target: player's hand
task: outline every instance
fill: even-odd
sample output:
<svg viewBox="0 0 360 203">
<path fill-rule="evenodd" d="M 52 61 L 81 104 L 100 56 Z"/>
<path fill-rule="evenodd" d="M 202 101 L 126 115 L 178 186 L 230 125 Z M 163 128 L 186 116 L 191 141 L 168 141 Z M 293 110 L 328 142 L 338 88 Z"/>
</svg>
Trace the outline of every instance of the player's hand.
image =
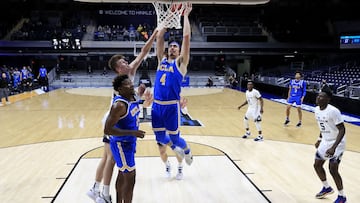
<svg viewBox="0 0 360 203">
<path fill-rule="evenodd" d="M 183 109 L 187 106 L 187 102 L 188 102 L 187 98 L 183 97 L 181 97 L 180 101 L 180 105 L 181 109 Z"/>
<path fill-rule="evenodd" d="M 335 148 L 332 147 L 330 148 L 326 151 L 326 156 L 328 157 L 332 157 L 333 156 L 335 152 Z"/>
<path fill-rule="evenodd" d="M 240 110 L 242 106 L 240 106 L 239 105 L 238 110 Z"/>
<path fill-rule="evenodd" d="M 139 130 L 135 131 L 134 131 L 133 135 L 138 138 L 144 138 L 145 134 L 145 131 Z"/>
<path fill-rule="evenodd" d="M 319 147 L 321 140 L 318 140 L 315 144 L 315 148 L 317 149 Z"/>
<path fill-rule="evenodd" d="M 190 13 L 192 9 L 192 3 L 188 2 L 186 3 L 186 7 L 184 11 L 184 16 L 189 16 Z"/>
<path fill-rule="evenodd" d="M 302 97 L 301 100 L 301 105 L 303 103 L 304 97 Z"/>
<path fill-rule="evenodd" d="M 144 94 L 146 87 L 144 84 L 140 84 L 138 88 L 138 96 L 140 96 L 140 97 Z"/>
<path fill-rule="evenodd" d="M 260 110 L 261 115 L 262 113 L 263 115 L 263 111 L 264 112 L 262 108 Z"/>
</svg>

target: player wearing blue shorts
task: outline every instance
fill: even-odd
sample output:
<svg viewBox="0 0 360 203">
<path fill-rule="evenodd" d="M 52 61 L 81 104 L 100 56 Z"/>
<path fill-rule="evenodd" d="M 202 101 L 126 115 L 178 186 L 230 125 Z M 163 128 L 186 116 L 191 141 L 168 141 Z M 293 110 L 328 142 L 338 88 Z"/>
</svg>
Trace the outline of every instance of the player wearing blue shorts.
<svg viewBox="0 0 360 203">
<path fill-rule="evenodd" d="M 189 165 L 192 163 L 193 159 L 191 151 L 185 140 L 180 135 L 179 127 L 180 125 L 180 100 L 181 84 L 183 79 L 186 74 L 190 56 L 190 25 L 188 17 L 192 9 L 190 2 L 184 12 L 183 37 L 181 53 L 179 43 L 175 42 L 169 43 L 168 50 L 168 57 L 163 57 L 165 49 L 164 40 L 165 28 L 159 31 L 156 44 L 157 50 L 158 66 L 155 78 L 154 93 L 154 99 L 152 109 L 152 125 L 156 138 L 157 142 L 166 147 L 166 145 L 171 146 L 172 149 L 181 148 L 181 152 L 184 153 L 186 163 Z"/>
<path fill-rule="evenodd" d="M 112 173 L 113 175 L 114 162 L 111 151 L 109 145 L 109 137 L 105 134 L 103 138 L 104 146 L 104 152 L 96 170 L 95 179 L 94 183 L 90 189 L 86 194 L 92 199 L 96 202 L 111 202 L 110 198 L 109 187 L 111 181 Z M 118 54 L 114 55 L 109 59 L 108 64 L 109 68 L 119 75 L 127 75 L 133 83 L 135 76 L 138 68 L 141 64 L 143 60 L 149 52 L 155 40 L 158 29 L 155 29 L 153 33 L 145 44 L 142 48 L 139 54 L 132 62 L 128 62 L 125 56 Z M 141 85 L 138 89 L 139 97 L 145 90 L 145 86 Z M 103 182 L 103 187 L 102 194 L 100 197 L 100 185 L 102 180 Z M 100 198 L 104 198 L 100 201 L 95 201 Z"/>
<path fill-rule="evenodd" d="M 119 170 L 116 182 L 117 200 L 118 203 L 125 202 L 131 202 L 135 183 L 135 177 L 136 173 L 135 166 L 135 157 L 137 137 L 143 138 L 146 132 L 139 130 L 139 112 L 140 114 L 139 102 L 135 100 L 135 95 L 134 85 L 127 75 L 116 76 L 113 82 L 114 90 L 119 93 L 113 99 L 113 105 L 112 105 L 108 116 L 105 123 L 104 133 L 110 136 L 110 148 L 114 159 Z M 102 200 L 101 196 L 96 200 Z"/>
<path fill-rule="evenodd" d="M 296 127 L 301 127 L 302 123 L 301 124 L 302 118 L 301 106 L 306 93 L 306 82 L 303 80 L 301 80 L 302 75 L 300 71 L 295 72 L 295 79 L 290 80 L 288 95 L 287 102 L 286 115 L 286 119 L 284 125 L 287 126 L 290 121 L 289 117 L 290 113 L 291 106 L 295 103 L 297 108 L 298 113 L 299 121 Z"/>
</svg>

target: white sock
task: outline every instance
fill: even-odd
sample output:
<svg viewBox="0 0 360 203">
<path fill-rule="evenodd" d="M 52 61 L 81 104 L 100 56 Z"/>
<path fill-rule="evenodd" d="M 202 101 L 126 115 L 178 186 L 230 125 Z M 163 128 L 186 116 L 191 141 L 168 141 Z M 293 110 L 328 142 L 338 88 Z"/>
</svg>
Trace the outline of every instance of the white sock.
<svg viewBox="0 0 360 203">
<path fill-rule="evenodd" d="M 182 163 L 178 163 L 178 172 L 181 172 L 182 174 L 183 163 L 181 162 Z"/>
<path fill-rule="evenodd" d="M 329 188 L 330 186 L 327 181 L 322 181 L 323 185 L 325 188 Z"/>
<path fill-rule="evenodd" d="M 168 159 L 165 163 L 166 167 L 170 167 L 171 164 L 170 163 Z"/>
<path fill-rule="evenodd" d="M 110 196 L 109 191 L 109 185 L 104 185 L 103 188 L 102 194 L 107 197 Z"/>
<path fill-rule="evenodd" d="M 96 181 L 93 187 L 95 191 L 100 191 L 100 189 L 99 188 L 101 183 L 97 181 Z"/>
<path fill-rule="evenodd" d="M 338 193 L 339 191 L 339 195 L 345 197 L 344 190 L 339 190 Z"/>
</svg>

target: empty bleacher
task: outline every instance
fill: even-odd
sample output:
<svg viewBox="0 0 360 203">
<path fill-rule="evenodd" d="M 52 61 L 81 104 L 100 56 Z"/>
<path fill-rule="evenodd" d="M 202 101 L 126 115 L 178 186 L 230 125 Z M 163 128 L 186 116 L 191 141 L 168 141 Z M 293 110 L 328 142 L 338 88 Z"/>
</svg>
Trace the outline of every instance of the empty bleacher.
<svg viewBox="0 0 360 203">
<path fill-rule="evenodd" d="M 111 87 L 113 78 L 117 75 L 115 73 L 111 72 L 104 74 L 100 71 L 96 71 L 91 74 L 89 74 L 83 71 L 74 71 L 70 73 L 65 73 L 61 74 L 59 78 L 51 83 L 50 86 L 52 89 L 61 88 L 66 88 L 89 87 Z M 195 72 L 190 72 L 186 75 L 189 76 L 189 86 L 194 87 L 205 87 L 208 80 L 209 76 L 211 76 L 214 82 L 214 87 L 222 87 L 226 86 L 225 76 L 215 76 L 214 72 L 208 71 L 193 71 Z M 154 84 L 155 75 L 155 71 L 149 71 L 148 74 L 151 80 L 151 83 Z M 135 86 L 137 86 L 140 78 L 140 70 L 135 79 Z"/>
</svg>

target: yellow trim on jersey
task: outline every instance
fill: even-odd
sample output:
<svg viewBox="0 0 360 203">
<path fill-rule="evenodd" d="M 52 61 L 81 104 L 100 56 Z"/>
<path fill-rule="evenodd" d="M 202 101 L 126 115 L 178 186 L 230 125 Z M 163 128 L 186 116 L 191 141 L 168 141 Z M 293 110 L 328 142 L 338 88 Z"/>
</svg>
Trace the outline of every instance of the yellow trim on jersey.
<svg viewBox="0 0 360 203">
<path fill-rule="evenodd" d="M 135 166 L 131 167 L 128 166 L 126 160 L 121 144 L 121 142 L 118 142 L 117 145 L 118 147 L 121 160 L 121 161 L 123 165 L 122 167 L 118 167 L 119 170 L 123 172 L 126 170 L 130 171 L 128 172 L 135 170 Z"/>
<path fill-rule="evenodd" d="M 174 100 L 166 101 L 154 100 L 155 103 L 162 105 L 168 105 L 175 104 L 179 103 L 179 100 Z"/>
</svg>

